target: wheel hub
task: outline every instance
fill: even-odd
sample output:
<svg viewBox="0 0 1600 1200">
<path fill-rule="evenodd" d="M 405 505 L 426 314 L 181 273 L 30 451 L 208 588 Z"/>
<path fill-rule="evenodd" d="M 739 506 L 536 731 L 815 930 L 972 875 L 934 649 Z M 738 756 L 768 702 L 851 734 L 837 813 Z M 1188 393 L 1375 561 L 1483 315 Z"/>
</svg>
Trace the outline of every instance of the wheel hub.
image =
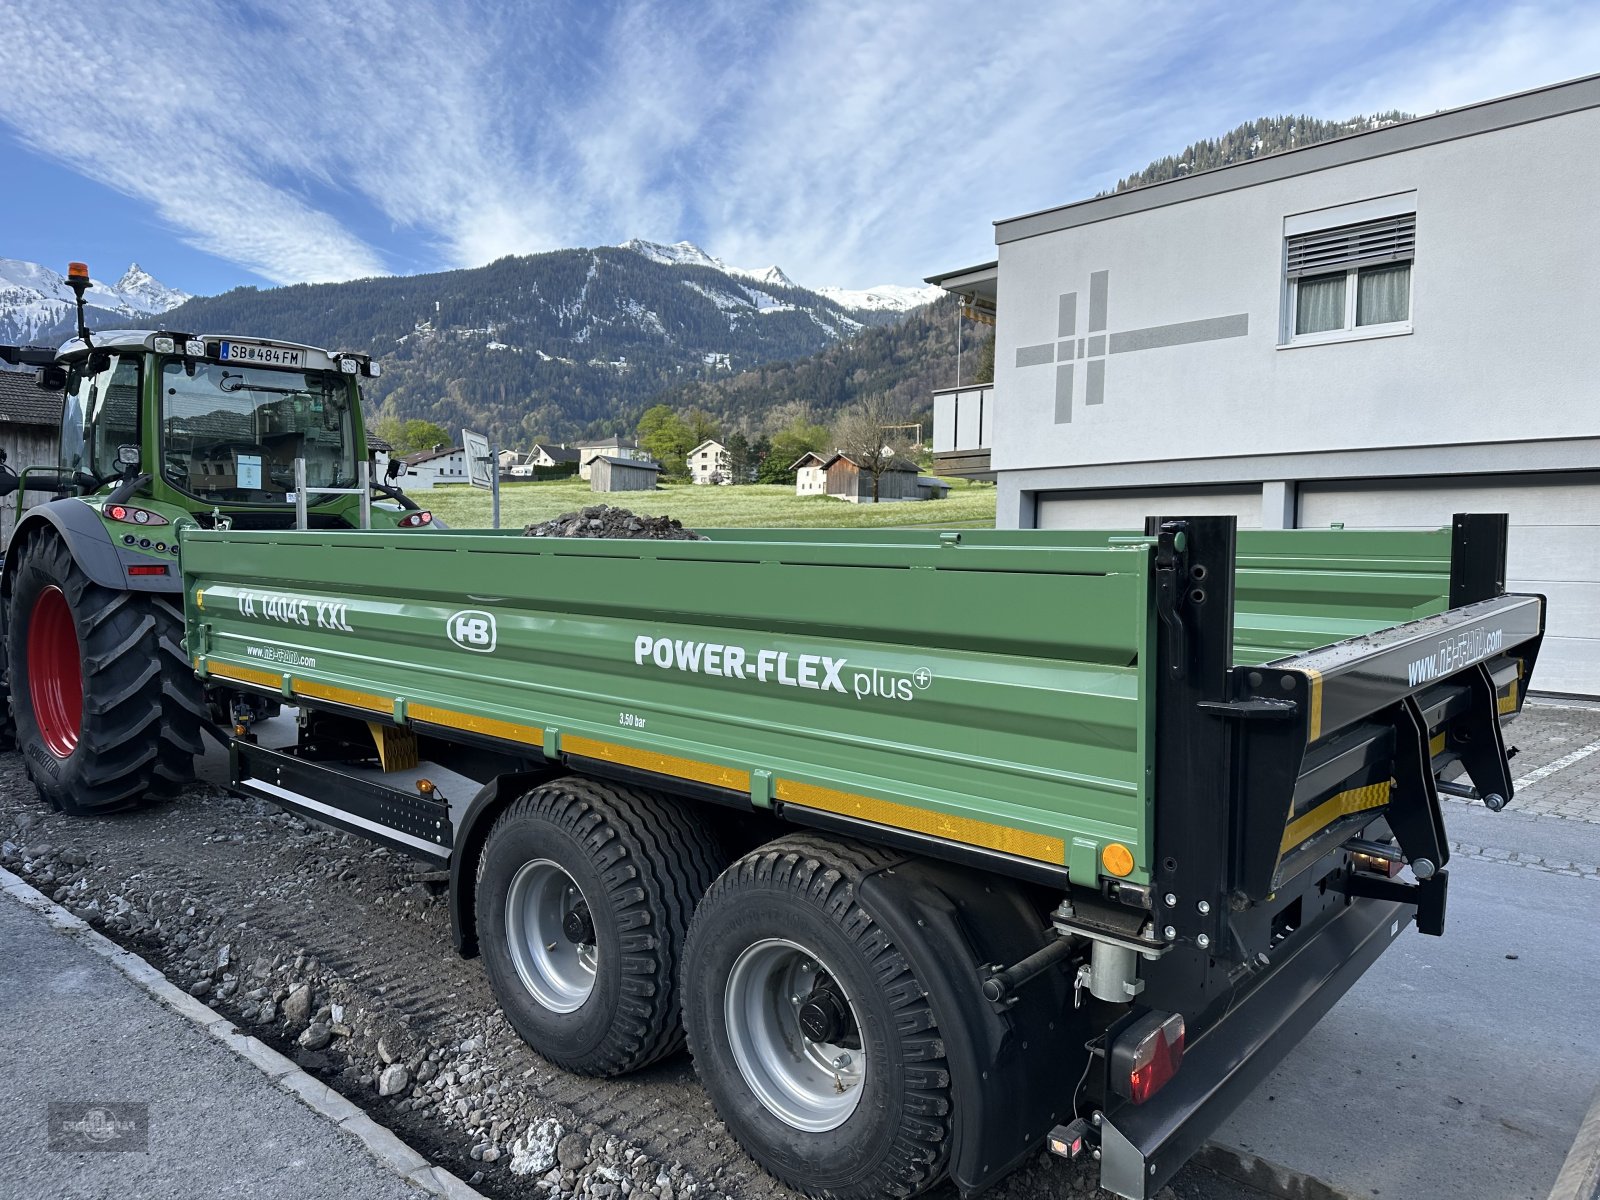
<svg viewBox="0 0 1600 1200">
<path fill-rule="evenodd" d="M 788 939 L 765 939 L 746 948 L 730 970 L 723 1002 L 729 1046 L 743 1078 L 762 1106 L 792 1128 L 817 1134 L 839 1128 L 857 1110 L 867 1076 L 870 1061 L 861 1041 L 857 1011 L 826 962 L 805 947 Z"/>
<path fill-rule="evenodd" d="M 562 923 L 563 932 L 568 942 L 580 946 L 592 945 L 595 940 L 595 928 L 586 902 L 580 901 L 566 913 Z"/>
<path fill-rule="evenodd" d="M 506 896 L 505 919 L 507 947 L 521 982 L 539 1004 L 554 1012 L 571 1013 L 583 1006 L 593 992 L 598 964 L 596 933 L 587 901 L 578 885 L 562 866 L 546 858 L 525 863 L 513 877 Z"/>
<path fill-rule="evenodd" d="M 83 712 L 83 685 L 81 653 L 69 603 L 59 586 L 49 585 L 41 589 L 29 615 L 27 637 L 28 683 L 34 718 L 46 748 L 59 760 L 72 756 L 81 736 Z"/>
</svg>

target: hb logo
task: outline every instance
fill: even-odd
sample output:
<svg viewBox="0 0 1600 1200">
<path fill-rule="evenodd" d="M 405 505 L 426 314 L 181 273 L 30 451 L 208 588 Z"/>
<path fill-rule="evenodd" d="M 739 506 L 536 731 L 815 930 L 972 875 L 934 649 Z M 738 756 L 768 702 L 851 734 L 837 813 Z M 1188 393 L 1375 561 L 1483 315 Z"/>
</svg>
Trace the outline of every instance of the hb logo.
<svg viewBox="0 0 1600 1200">
<path fill-rule="evenodd" d="M 465 610 L 455 614 L 448 619 L 447 626 L 450 639 L 458 648 L 475 652 L 489 653 L 494 651 L 497 643 L 497 630 L 496 619 L 492 613 L 479 610 Z"/>
</svg>

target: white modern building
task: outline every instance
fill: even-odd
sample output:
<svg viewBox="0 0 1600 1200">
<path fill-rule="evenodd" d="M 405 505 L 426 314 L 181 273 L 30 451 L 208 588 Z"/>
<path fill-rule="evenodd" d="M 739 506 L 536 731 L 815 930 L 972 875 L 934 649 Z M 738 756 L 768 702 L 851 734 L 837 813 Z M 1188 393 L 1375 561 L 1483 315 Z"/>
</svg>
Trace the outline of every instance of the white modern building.
<svg viewBox="0 0 1600 1200">
<path fill-rule="evenodd" d="M 687 456 L 687 465 L 692 483 L 699 485 L 731 483 L 731 460 L 726 446 L 715 440 L 707 440 L 690 451 Z"/>
<path fill-rule="evenodd" d="M 1597 75 L 1171 181 L 997 223 L 998 261 L 933 279 L 997 320 L 995 383 L 935 394 L 935 450 L 941 469 L 996 477 L 1001 528 L 1136 528 L 1152 512 L 1237 515 L 1241 527 L 1436 527 L 1465 511 L 1510 513 L 1509 586 L 1549 597 L 1548 629 L 1536 681 L 1542 690 L 1600 695 L 1600 104 Z"/>
<path fill-rule="evenodd" d="M 466 454 L 462 447 L 446 447 L 441 445 L 429 450 L 406 456 L 404 460 L 407 470 L 399 482 L 407 490 L 429 490 L 441 484 L 464 484 L 468 482 Z"/>
</svg>

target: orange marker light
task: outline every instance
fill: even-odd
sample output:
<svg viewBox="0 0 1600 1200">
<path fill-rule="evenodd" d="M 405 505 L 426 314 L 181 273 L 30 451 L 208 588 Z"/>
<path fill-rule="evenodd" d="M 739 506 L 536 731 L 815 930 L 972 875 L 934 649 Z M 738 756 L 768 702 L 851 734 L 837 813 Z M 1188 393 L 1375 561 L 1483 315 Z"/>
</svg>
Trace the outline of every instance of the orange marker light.
<svg viewBox="0 0 1600 1200">
<path fill-rule="evenodd" d="M 68 264 L 67 279 L 74 279 L 89 280 L 89 270 L 85 262 L 71 262 Z"/>
<path fill-rule="evenodd" d="M 1125 877 L 1132 873 L 1135 865 L 1133 855 L 1127 847 L 1119 843 L 1109 843 L 1103 849 L 1101 855 L 1102 865 L 1109 874 L 1118 877 Z"/>
</svg>

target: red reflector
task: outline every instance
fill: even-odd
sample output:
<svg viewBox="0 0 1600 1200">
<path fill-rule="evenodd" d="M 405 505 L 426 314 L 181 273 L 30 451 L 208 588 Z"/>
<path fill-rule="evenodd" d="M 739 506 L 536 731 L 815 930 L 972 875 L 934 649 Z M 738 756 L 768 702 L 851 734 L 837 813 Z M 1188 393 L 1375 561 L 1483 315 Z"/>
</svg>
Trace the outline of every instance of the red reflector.
<svg viewBox="0 0 1600 1200">
<path fill-rule="evenodd" d="M 122 521 L 127 517 L 127 510 L 120 506 L 112 506 L 108 511 L 113 520 Z"/>
<path fill-rule="evenodd" d="M 168 567 L 164 564 L 155 564 L 153 565 L 132 565 L 127 568 L 127 574 L 131 576 L 160 576 L 168 574 Z"/>
<path fill-rule="evenodd" d="M 1162 1088 L 1176 1073 L 1182 1061 L 1185 1041 L 1185 1026 L 1181 1014 L 1150 1013 L 1127 1028 L 1111 1048 L 1113 1088 L 1137 1104 L 1142 1104 Z"/>
</svg>

